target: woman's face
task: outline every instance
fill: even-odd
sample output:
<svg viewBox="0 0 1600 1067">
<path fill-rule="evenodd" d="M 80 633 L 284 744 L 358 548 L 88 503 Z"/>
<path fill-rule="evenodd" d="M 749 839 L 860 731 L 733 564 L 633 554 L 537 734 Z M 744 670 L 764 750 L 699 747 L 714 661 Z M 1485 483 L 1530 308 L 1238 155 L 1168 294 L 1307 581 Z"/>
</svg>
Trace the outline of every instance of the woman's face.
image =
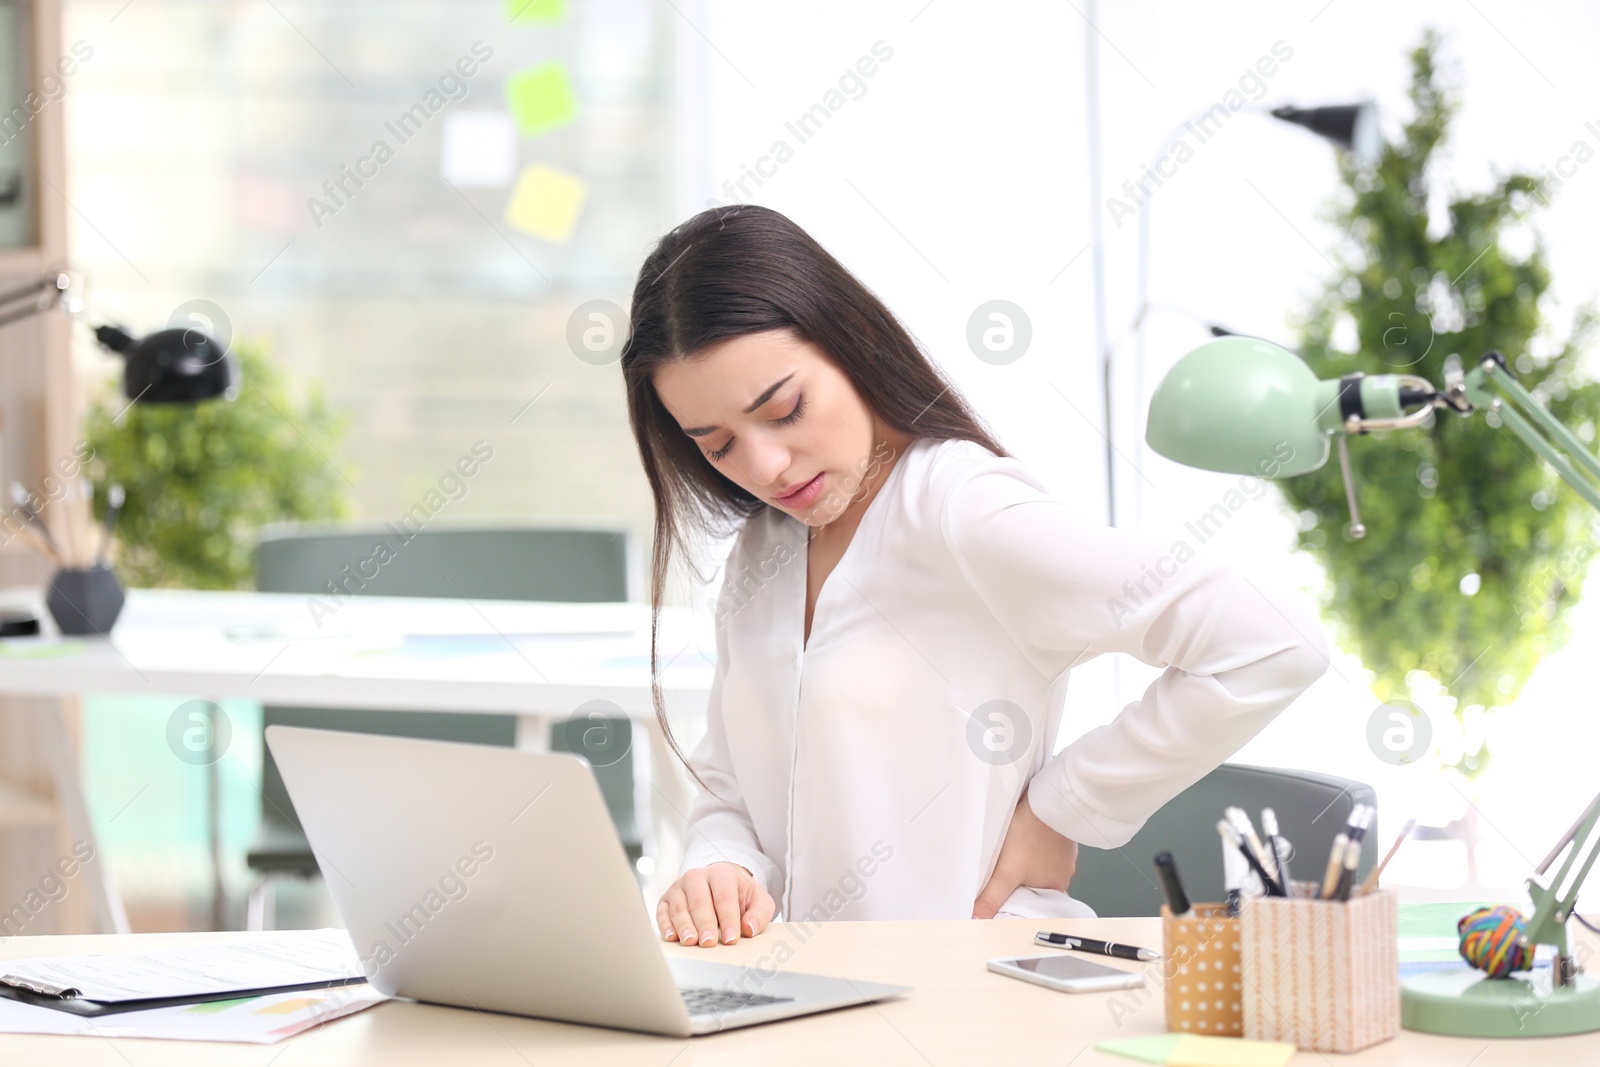
<svg viewBox="0 0 1600 1067">
<path fill-rule="evenodd" d="M 654 373 L 654 386 L 667 410 L 718 470 L 745 490 L 811 526 L 824 526 L 843 515 L 857 495 L 866 499 L 909 442 L 909 437 L 882 424 L 859 396 L 849 379 L 814 345 L 783 329 L 735 337 L 705 348 L 691 357 L 665 364 Z"/>
</svg>

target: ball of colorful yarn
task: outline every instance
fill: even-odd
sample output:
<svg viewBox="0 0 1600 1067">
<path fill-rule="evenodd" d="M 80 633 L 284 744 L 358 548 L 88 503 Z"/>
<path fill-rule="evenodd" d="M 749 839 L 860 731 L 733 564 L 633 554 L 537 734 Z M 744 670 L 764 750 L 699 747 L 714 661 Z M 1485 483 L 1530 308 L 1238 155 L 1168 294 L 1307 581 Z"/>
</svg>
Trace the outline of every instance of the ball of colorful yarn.
<svg viewBox="0 0 1600 1067">
<path fill-rule="evenodd" d="M 1472 966 L 1495 978 L 1505 978 L 1513 972 L 1530 969 L 1533 959 L 1533 949 L 1518 942 L 1525 929 L 1523 917 L 1514 907 L 1497 906 L 1477 909 L 1460 920 L 1458 926 L 1460 955 Z"/>
</svg>

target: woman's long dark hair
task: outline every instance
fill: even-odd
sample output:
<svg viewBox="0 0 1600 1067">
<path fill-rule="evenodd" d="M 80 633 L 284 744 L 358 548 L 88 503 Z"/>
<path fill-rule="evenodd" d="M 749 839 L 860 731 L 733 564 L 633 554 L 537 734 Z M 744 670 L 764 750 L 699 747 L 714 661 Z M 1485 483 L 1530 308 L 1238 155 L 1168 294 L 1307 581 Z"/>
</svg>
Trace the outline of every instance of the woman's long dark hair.
<svg viewBox="0 0 1600 1067">
<path fill-rule="evenodd" d="M 1008 455 L 883 303 L 806 232 L 780 212 L 754 205 L 733 205 L 703 210 L 665 235 L 643 263 L 633 294 L 629 333 L 621 358 L 630 418 L 655 506 L 651 577 L 651 657 L 653 706 L 669 746 L 707 791 L 670 731 L 657 674 L 657 630 L 673 549 L 687 549 L 686 526 L 704 538 L 726 536 L 768 505 L 719 472 L 661 403 L 652 373 L 666 363 L 689 358 L 724 339 L 781 329 L 816 346 L 841 369 L 879 420 L 912 437 L 974 440 L 998 456 Z"/>
</svg>

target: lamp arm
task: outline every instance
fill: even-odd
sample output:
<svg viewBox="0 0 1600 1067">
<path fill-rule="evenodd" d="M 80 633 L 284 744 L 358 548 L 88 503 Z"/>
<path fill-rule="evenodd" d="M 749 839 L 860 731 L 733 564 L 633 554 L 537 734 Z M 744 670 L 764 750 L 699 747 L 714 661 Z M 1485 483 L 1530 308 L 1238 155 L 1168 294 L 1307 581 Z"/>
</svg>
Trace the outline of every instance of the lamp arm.
<svg viewBox="0 0 1600 1067">
<path fill-rule="evenodd" d="M 1528 892 L 1535 905 L 1534 915 L 1527 921 L 1521 941 L 1524 945 L 1551 944 L 1563 960 L 1568 957 L 1566 923 L 1576 907 L 1579 891 L 1600 854 L 1600 839 L 1594 835 L 1600 819 L 1600 796 L 1597 796 L 1584 813 L 1536 870 L 1536 874 L 1543 874 L 1569 842 L 1572 846 L 1563 864 L 1546 886 L 1531 876 L 1527 881 Z M 1566 969 L 1558 961 L 1557 978 L 1559 982 Z M 1581 857 L 1583 861 L 1574 874 L 1573 869 Z"/>
<path fill-rule="evenodd" d="M 1515 377 L 1499 353 L 1490 351 L 1465 376 L 1461 389 L 1467 403 L 1495 413 L 1551 466 L 1589 504 L 1600 512 L 1600 463 L 1580 438 L 1553 416 Z M 1570 983 L 1576 968 L 1568 952 L 1566 923 L 1576 906 L 1579 891 L 1600 855 L 1600 837 L 1595 837 L 1600 818 L 1599 795 L 1534 872 L 1542 876 L 1569 842 L 1571 847 L 1564 862 L 1546 886 L 1531 876 L 1526 885 L 1536 910 L 1526 924 L 1521 940 L 1524 945 L 1550 944 L 1558 951 L 1552 979 L 1557 986 Z"/>
<path fill-rule="evenodd" d="M 71 277 L 63 271 L 0 294 L 0 327 L 60 306 L 66 306 L 69 313 L 77 310 L 76 303 L 71 294 Z M 8 307 L 31 296 L 33 302 L 17 307 Z"/>
<path fill-rule="evenodd" d="M 1490 352 L 1465 377 L 1465 393 L 1467 401 L 1494 412 L 1521 438 L 1555 469 L 1566 482 L 1596 510 L 1600 508 L 1600 463 L 1579 438 L 1551 414 L 1512 374 L 1499 354 Z"/>
</svg>

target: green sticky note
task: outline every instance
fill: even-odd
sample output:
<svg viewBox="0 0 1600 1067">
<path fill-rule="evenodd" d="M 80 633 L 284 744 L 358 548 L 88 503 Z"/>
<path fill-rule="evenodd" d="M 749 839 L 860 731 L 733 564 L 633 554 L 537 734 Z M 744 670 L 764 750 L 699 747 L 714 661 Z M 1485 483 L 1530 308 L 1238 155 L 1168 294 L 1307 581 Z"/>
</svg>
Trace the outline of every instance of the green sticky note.
<svg viewBox="0 0 1600 1067">
<path fill-rule="evenodd" d="M 1099 1050 L 1155 1064 L 1166 1064 L 1173 1050 L 1184 1035 L 1175 1033 L 1120 1039 L 1097 1043 L 1095 1047 Z"/>
<path fill-rule="evenodd" d="M 86 648 L 82 640 L 43 640 L 27 643 L 0 640 L 0 656 L 15 658 L 40 659 L 72 656 L 80 653 Z"/>
<path fill-rule="evenodd" d="M 505 90 L 508 105 L 521 133 L 526 136 L 536 136 L 573 120 L 576 114 L 576 100 L 564 67 L 558 62 L 550 62 L 518 71 L 507 80 Z"/>
<path fill-rule="evenodd" d="M 189 1013 L 206 1014 L 212 1014 L 224 1011 L 240 1004 L 259 999 L 259 995 L 246 997 L 204 1002 L 190 1006 L 184 1010 Z"/>
<path fill-rule="evenodd" d="M 565 18 L 565 0 L 505 0 L 505 14 L 508 22 L 515 23 L 557 22 Z"/>
<path fill-rule="evenodd" d="M 1295 1056 L 1296 1048 L 1293 1044 L 1190 1034 L 1185 1032 L 1175 1045 L 1167 1061 L 1170 1067 L 1284 1067 Z"/>
</svg>

